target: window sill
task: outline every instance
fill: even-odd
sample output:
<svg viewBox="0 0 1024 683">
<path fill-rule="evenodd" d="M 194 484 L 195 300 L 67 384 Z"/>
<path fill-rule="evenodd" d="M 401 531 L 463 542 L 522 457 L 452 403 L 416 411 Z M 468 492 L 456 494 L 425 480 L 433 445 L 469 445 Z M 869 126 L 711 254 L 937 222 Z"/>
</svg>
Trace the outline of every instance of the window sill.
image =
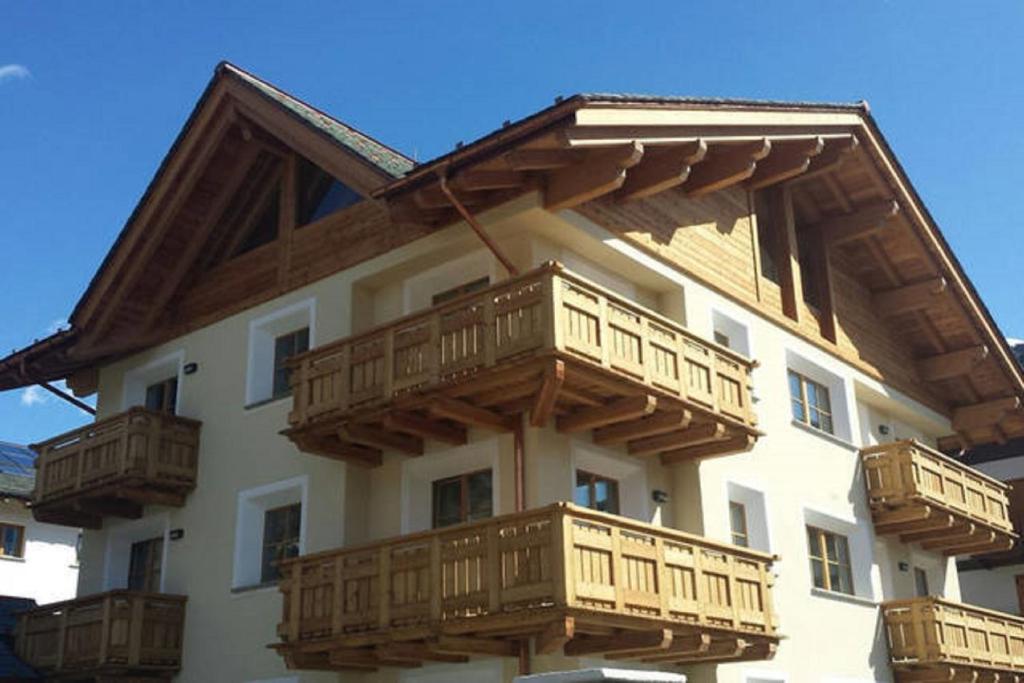
<svg viewBox="0 0 1024 683">
<path fill-rule="evenodd" d="M 814 587 L 811 587 L 811 595 L 817 597 L 873 608 L 878 608 L 878 603 L 873 600 L 860 596 L 846 594 Z"/>
<path fill-rule="evenodd" d="M 0 560 L 5 561 L 20 563 L 25 563 L 26 559 L 23 557 L 0 555 Z"/>
<path fill-rule="evenodd" d="M 829 433 L 809 425 L 798 420 L 794 419 L 790 421 L 792 425 L 806 432 L 831 442 L 848 450 L 855 452 L 860 449 L 854 444 Z"/>
<path fill-rule="evenodd" d="M 237 587 L 233 587 L 229 590 L 233 596 L 239 596 L 266 593 L 272 591 L 276 592 L 280 582 L 276 581 L 262 583 Z"/>
<path fill-rule="evenodd" d="M 262 408 L 293 398 L 291 393 L 282 396 L 265 399 L 244 405 L 244 410 L 248 411 Z"/>
</svg>

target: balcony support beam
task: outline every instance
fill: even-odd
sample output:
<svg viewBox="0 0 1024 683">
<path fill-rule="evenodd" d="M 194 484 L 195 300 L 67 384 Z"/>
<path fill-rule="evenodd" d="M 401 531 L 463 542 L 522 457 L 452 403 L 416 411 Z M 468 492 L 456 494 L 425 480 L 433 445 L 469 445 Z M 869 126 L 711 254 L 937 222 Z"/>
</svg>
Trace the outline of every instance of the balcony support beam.
<svg viewBox="0 0 1024 683">
<path fill-rule="evenodd" d="M 660 412 L 634 420 L 600 428 L 594 430 L 593 439 L 595 443 L 603 445 L 616 444 L 687 428 L 692 419 L 692 413 L 686 409 Z"/>
<path fill-rule="evenodd" d="M 575 621 L 573 617 L 565 617 L 552 623 L 537 637 L 535 645 L 535 654 L 540 655 L 553 654 L 561 650 L 575 635 Z"/>
<path fill-rule="evenodd" d="M 565 365 L 563 360 L 557 360 L 545 369 L 544 379 L 540 389 L 537 393 L 530 412 L 530 422 L 533 427 L 544 427 L 550 419 L 554 410 L 559 393 L 565 381 Z"/>
<path fill-rule="evenodd" d="M 643 393 L 643 395 L 626 397 L 598 407 L 580 410 L 570 415 L 559 417 L 557 421 L 558 431 L 572 433 L 595 428 L 644 417 L 653 413 L 657 406 L 657 397 Z"/>
<path fill-rule="evenodd" d="M 424 446 L 422 438 L 380 429 L 365 424 L 353 423 L 344 426 L 340 430 L 341 437 L 359 445 L 399 451 L 408 455 L 418 456 L 423 454 Z"/>
<path fill-rule="evenodd" d="M 473 426 L 501 432 L 509 432 L 515 429 L 515 417 L 508 416 L 478 407 L 464 401 L 444 396 L 439 396 L 432 399 L 428 407 L 428 411 L 435 416 Z"/>
<path fill-rule="evenodd" d="M 391 430 L 409 433 L 424 439 L 430 439 L 456 446 L 465 445 L 468 439 L 466 429 L 460 425 L 455 425 L 422 417 L 413 413 L 401 412 L 395 412 L 387 414 L 383 419 L 384 426 Z"/>
<path fill-rule="evenodd" d="M 626 631 L 605 636 L 593 636 L 577 637 L 565 645 L 565 655 L 571 657 L 599 654 L 606 656 L 626 656 L 640 654 L 652 654 L 665 651 L 672 645 L 673 633 L 671 629 L 658 629 L 650 631 Z"/>
<path fill-rule="evenodd" d="M 641 656 L 641 660 L 648 663 L 664 663 L 695 658 L 709 652 L 713 637 L 707 633 L 699 633 L 683 637 L 675 636 L 672 644 L 667 650 L 655 656 Z"/>
<path fill-rule="evenodd" d="M 753 435 L 746 434 L 719 441 L 714 441 L 699 445 L 676 449 L 663 452 L 660 456 L 661 462 L 665 465 L 691 460 L 730 454 L 748 451 L 753 446 L 756 439 Z"/>
<path fill-rule="evenodd" d="M 702 444 L 719 440 L 726 434 L 726 428 L 724 424 L 719 422 L 710 422 L 687 428 L 681 431 L 666 433 L 635 440 L 629 442 L 628 447 L 629 454 L 634 456 L 654 454 Z"/>
<path fill-rule="evenodd" d="M 441 635 L 432 647 L 438 652 L 470 656 L 475 655 L 514 658 L 519 657 L 519 646 L 517 641 L 512 639 L 497 639 Z"/>
</svg>

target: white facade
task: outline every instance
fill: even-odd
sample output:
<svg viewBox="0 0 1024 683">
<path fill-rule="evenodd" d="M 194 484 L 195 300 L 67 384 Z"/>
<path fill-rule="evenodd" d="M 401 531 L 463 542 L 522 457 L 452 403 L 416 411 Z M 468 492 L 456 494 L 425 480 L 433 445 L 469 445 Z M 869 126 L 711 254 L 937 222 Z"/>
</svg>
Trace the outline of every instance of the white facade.
<svg viewBox="0 0 1024 683">
<path fill-rule="evenodd" d="M 23 501 L 11 499 L 0 501 L 0 523 L 24 527 L 24 554 L 22 558 L 0 556 L 0 595 L 30 598 L 41 604 L 65 600 L 75 597 L 79 571 L 76 549 L 80 531 L 66 527 L 36 522 Z"/>
</svg>

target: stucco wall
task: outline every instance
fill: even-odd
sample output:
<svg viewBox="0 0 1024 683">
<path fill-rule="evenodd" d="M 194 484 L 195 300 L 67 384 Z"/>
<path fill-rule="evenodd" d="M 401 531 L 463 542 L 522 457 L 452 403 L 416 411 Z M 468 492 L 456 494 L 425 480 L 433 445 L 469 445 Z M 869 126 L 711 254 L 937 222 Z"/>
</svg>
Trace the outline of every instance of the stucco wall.
<svg viewBox="0 0 1024 683">
<path fill-rule="evenodd" d="M 23 502 L 14 500 L 0 501 L 0 522 L 23 526 L 25 530 L 25 550 L 23 559 L 0 557 L 0 595 L 33 598 L 39 604 L 65 600 L 75 596 L 78 577 L 78 567 L 76 553 L 78 530 L 65 527 L 36 522 Z"/>
</svg>

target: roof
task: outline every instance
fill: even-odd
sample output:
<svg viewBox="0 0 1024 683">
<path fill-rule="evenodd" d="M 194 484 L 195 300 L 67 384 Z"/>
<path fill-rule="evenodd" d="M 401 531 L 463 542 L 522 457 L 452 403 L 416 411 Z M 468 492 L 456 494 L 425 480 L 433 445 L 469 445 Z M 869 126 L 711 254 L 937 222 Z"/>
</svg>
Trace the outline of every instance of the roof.
<svg viewBox="0 0 1024 683">
<path fill-rule="evenodd" d="M 217 68 L 217 73 L 226 73 L 234 76 L 252 87 L 261 94 L 276 103 L 285 107 L 309 125 L 330 137 L 338 143 L 354 152 L 362 158 L 396 178 L 403 176 L 414 167 L 415 162 L 405 155 L 299 99 L 246 71 L 228 62 L 222 62 Z"/>
<path fill-rule="evenodd" d="M 11 497 L 27 499 L 31 496 L 35 479 L 35 462 L 36 454 L 26 446 L 0 441 L 0 497 Z"/>
<path fill-rule="evenodd" d="M 0 680 L 36 680 L 40 678 L 34 670 L 15 656 L 13 649 L 13 632 L 15 624 L 15 614 L 36 606 L 36 602 L 32 599 L 0 596 Z"/>
</svg>

